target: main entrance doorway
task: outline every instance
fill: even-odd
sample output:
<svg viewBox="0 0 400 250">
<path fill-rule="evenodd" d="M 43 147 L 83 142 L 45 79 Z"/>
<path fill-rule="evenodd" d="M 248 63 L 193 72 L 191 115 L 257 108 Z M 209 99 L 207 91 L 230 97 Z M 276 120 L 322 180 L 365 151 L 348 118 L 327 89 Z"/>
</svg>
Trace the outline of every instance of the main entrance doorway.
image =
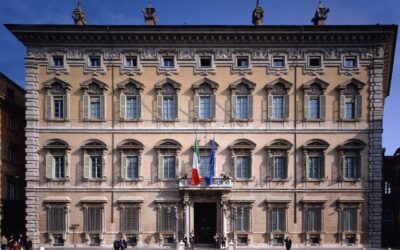
<svg viewBox="0 0 400 250">
<path fill-rule="evenodd" d="M 216 230 L 217 210 L 216 203 L 194 203 L 194 222 L 195 244 L 213 244 L 214 240 L 213 236 L 216 234 Z"/>
</svg>

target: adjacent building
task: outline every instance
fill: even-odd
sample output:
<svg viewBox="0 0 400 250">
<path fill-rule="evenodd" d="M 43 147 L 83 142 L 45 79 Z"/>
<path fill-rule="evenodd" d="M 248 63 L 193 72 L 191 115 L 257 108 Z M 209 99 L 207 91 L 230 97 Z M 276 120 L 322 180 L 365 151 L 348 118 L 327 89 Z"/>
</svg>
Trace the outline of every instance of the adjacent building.
<svg viewBox="0 0 400 250">
<path fill-rule="evenodd" d="M 25 232 L 25 162 L 24 158 L 25 138 L 25 90 L 2 73 L 0 73 L 0 157 L 1 161 L 0 174 L 0 234 L 8 237 L 12 235 L 18 235 Z"/>
<path fill-rule="evenodd" d="M 323 26 L 327 11 L 321 5 L 316 14 L 314 26 L 261 26 L 259 20 L 264 15 L 261 8 L 254 10 L 254 26 L 155 26 L 154 8 L 145 9 L 147 26 L 102 26 L 86 25 L 81 11 L 74 12 L 77 25 L 5 25 L 26 47 L 27 128 L 26 132 L 27 232 L 36 245 L 62 245 L 66 246 L 109 245 L 118 237 L 126 237 L 131 245 L 150 246 L 168 245 L 194 232 L 197 244 L 212 244 L 214 235 L 218 233 L 239 245 L 270 246 L 282 244 L 283 238 L 290 235 L 297 245 L 337 245 L 381 246 L 382 120 L 384 99 L 389 94 L 397 26 L 390 25 Z M 213 140 L 215 140 L 215 167 L 212 184 L 191 185 L 193 145 L 199 139 L 200 175 L 209 176 Z"/>
</svg>

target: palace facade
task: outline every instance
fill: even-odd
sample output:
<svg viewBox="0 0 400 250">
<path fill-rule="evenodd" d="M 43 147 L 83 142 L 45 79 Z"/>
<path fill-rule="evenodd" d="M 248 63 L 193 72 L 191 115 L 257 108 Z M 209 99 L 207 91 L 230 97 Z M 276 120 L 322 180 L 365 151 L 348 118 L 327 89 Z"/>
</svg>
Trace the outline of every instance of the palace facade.
<svg viewBox="0 0 400 250">
<path fill-rule="evenodd" d="M 79 25 L 5 25 L 26 47 L 27 129 L 26 133 L 27 233 L 36 246 L 43 245 L 85 246 L 90 245 L 110 246 L 117 237 L 125 237 L 131 245 L 158 246 L 167 245 L 194 232 L 197 244 L 212 244 L 216 232 L 239 245 L 258 246 L 273 246 L 282 244 L 283 238 L 290 235 L 296 245 L 352 245 L 377 247 L 381 245 L 382 120 L 384 99 L 389 93 L 397 26 L 375 25 L 353 26 L 107 26 Z M 197 137 L 200 145 L 200 174 L 205 177 L 210 170 L 211 139 L 216 141 L 216 164 L 213 184 L 191 185 L 193 145 Z"/>
</svg>

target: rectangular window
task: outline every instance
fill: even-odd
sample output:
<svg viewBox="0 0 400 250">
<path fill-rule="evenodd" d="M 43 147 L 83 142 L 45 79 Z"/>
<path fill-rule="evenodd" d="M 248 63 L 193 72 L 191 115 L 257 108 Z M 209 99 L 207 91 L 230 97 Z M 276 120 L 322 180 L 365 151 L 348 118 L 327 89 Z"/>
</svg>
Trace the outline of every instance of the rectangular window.
<svg viewBox="0 0 400 250">
<path fill-rule="evenodd" d="M 139 210 L 137 207 L 127 206 L 121 211 L 123 211 L 122 213 L 123 217 L 121 221 L 122 221 L 123 225 L 123 232 L 138 232 L 139 230 Z"/>
<path fill-rule="evenodd" d="M 321 67 L 321 57 L 317 56 L 319 57 L 309 57 L 308 63 L 309 67 Z"/>
<path fill-rule="evenodd" d="M 169 208 L 161 208 L 160 213 L 160 232 L 175 232 L 175 215 L 173 209 Z"/>
<path fill-rule="evenodd" d="M 237 57 L 236 64 L 237 67 L 249 67 L 249 58 L 247 57 Z"/>
<path fill-rule="evenodd" d="M 174 57 L 163 57 L 163 67 L 171 67 L 171 68 L 175 66 L 174 59 Z"/>
<path fill-rule="evenodd" d="M 320 98 L 317 96 L 310 96 L 309 99 L 309 118 L 312 119 L 320 119 Z"/>
<path fill-rule="evenodd" d="M 138 156 L 127 156 L 127 178 L 130 179 L 135 179 L 139 178 L 139 176 Z"/>
<path fill-rule="evenodd" d="M 238 211 L 238 214 L 236 222 L 236 231 L 243 232 L 249 232 L 250 230 L 250 208 L 246 207 Z"/>
<path fill-rule="evenodd" d="M 129 119 L 137 119 L 138 117 L 138 112 L 137 114 L 138 108 L 138 98 L 135 96 L 127 96 L 126 99 L 126 118 Z"/>
<path fill-rule="evenodd" d="M 102 230 L 102 208 L 97 206 L 89 206 L 87 209 L 86 228 L 85 232 L 101 232 Z"/>
<path fill-rule="evenodd" d="M 360 174 L 356 172 L 359 171 L 359 157 L 357 156 L 345 156 L 344 159 L 344 178 L 347 179 L 356 179 L 359 175 Z"/>
<path fill-rule="evenodd" d="M 89 59 L 90 67 L 101 67 L 101 57 L 99 56 L 90 56 Z"/>
<path fill-rule="evenodd" d="M 91 162 L 91 178 L 94 179 L 98 179 L 102 178 L 102 164 L 103 164 L 102 160 L 102 156 L 90 156 Z"/>
<path fill-rule="evenodd" d="M 357 208 L 344 208 L 343 211 L 343 216 L 342 220 L 343 226 L 343 231 L 349 231 L 353 232 L 357 231 L 358 218 L 357 213 Z"/>
<path fill-rule="evenodd" d="M 320 208 L 309 208 L 306 210 L 307 220 L 307 232 L 319 232 L 321 231 L 322 223 L 322 209 Z"/>
<path fill-rule="evenodd" d="M 242 119 L 244 120 L 248 119 L 248 96 L 237 96 L 236 101 L 236 118 L 238 119 Z"/>
<path fill-rule="evenodd" d="M 203 56 L 205 57 L 200 57 L 200 67 L 211 67 L 212 65 L 212 60 L 210 56 Z"/>
<path fill-rule="evenodd" d="M 137 57 L 133 56 L 135 57 L 126 57 L 125 59 L 124 66 L 128 68 L 133 68 L 137 67 Z"/>
<path fill-rule="evenodd" d="M 200 159 L 200 176 L 207 177 L 210 175 L 210 161 L 211 157 L 209 156 L 201 156 Z"/>
<path fill-rule="evenodd" d="M 250 156 L 236 156 L 236 178 L 241 179 L 246 179 L 251 178 L 250 164 L 251 160 L 250 161 Z"/>
<path fill-rule="evenodd" d="M 212 118 L 211 111 L 211 96 L 200 96 L 199 99 L 200 110 L 199 118 L 202 119 L 210 119 Z"/>
<path fill-rule="evenodd" d="M 8 161 L 9 161 L 14 164 L 17 164 L 18 156 L 18 154 L 16 146 L 14 144 L 10 144 L 9 146 L 8 144 Z"/>
<path fill-rule="evenodd" d="M 164 96 L 163 99 L 163 119 L 173 119 L 175 118 L 175 114 L 174 109 L 175 111 L 175 105 L 173 96 Z"/>
<path fill-rule="evenodd" d="M 285 156 L 276 156 L 274 157 L 273 158 L 273 179 L 286 179 L 286 167 L 287 165 Z"/>
<path fill-rule="evenodd" d="M 101 117 L 101 104 L 100 97 L 98 96 L 90 96 L 90 118 L 95 119 L 100 119 Z"/>
<path fill-rule="evenodd" d="M 48 210 L 48 231 L 52 233 L 61 233 L 66 231 L 65 225 L 65 207 L 63 206 L 50 206 Z"/>
<path fill-rule="evenodd" d="M 273 96 L 272 111 L 272 118 L 275 119 L 284 119 L 284 97 L 282 96 Z"/>
<path fill-rule="evenodd" d="M 55 169 L 54 174 L 56 179 L 61 179 L 65 178 L 65 160 L 64 156 L 54 156 L 54 165 Z"/>
<path fill-rule="evenodd" d="M 353 97 L 346 97 L 345 100 L 345 119 L 355 119 L 355 98 Z"/>
<path fill-rule="evenodd" d="M 346 68 L 352 68 L 357 67 L 357 58 L 355 57 L 345 57 L 344 60 L 343 67 Z"/>
<path fill-rule="evenodd" d="M 8 115 L 8 128 L 10 131 L 14 131 L 15 133 L 16 129 L 16 121 L 14 117 L 10 115 Z"/>
<path fill-rule="evenodd" d="M 271 211 L 271 231 L 274 232 L 285 232 L 286 230 L 286 209 L 282 208 L 272 208 Z"/>
<path fill-rule="evenodd" d="M 53 56 L 52 59 L 52 66 L 57 67 L 64 67 L 64 57 L 62 56 Z"/>
<path fill-rule="evenodd" d="M 308 179 L 315 180 L 321 179 L 323 178 L 322 174 L 323 162 L 323 157 L 319 156 L 309 156 L 308 177 Z"/>
<path fill-rule="evenodd" d="M 273 67 L 281 67 L 279 68 L 285 67 L 285 57 L 281 56 L 275 56 L 277 57 L 273 57 L 272 62 Z"/>
<path fill-rule="evenodd" d="M 63 119 L 64 117 L 64 97 L 62 96 L 55 96 L 53 97 L 54 107 L 54 118 L 57 119 Z"/>
<path fill-rule="evenodd" d="M 176 174 L 175 171 L 176 165 L 175 161 L 176 157 L 174 156 L 164 156 L 163 177 L 165 179 L 172 179 L 176 178 Z"/>
<path fill-rule="evenodd" d="M 15 178 L 10 176 L 7 176 L 6 181 L 7 179 L 7 200 L 16 200 L 17 198 L 17 188 Z"/>
</svg>

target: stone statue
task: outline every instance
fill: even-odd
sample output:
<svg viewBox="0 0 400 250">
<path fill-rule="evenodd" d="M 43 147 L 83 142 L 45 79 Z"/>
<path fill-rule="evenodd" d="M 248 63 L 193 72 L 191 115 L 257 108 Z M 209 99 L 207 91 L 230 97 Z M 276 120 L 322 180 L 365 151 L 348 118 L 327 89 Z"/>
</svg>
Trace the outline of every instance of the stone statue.
<svg viewBox="0 0 400 250">
<path fill-rule="evenodd" d="M 264 14 L 264 12 L 262 8 L 259 4 L 259 0 L 257 0 L 256 4 L 256 8 L 253 11 L 252 19 L 252 23 L 255 25 L 262 25 Z"/>
<path fill-rule="evenodd" d="M 78 2 L 77 7 L 73 10 L 72 15 L 72 17 L 76 25 L 85 25 L 86 23 L 86 18 L 84 13 L 81 7 L 81 5 L 80 0 L 78 0 Z"/>
<path fill-rule="evenodd" d="M 329 13 L 330 9 L 325 7 L 322 5 L 322 1 L 319 1 L 319 4 L 317 9 L 316 10 L 315 15 L 312 19 L 311 22 L 315 25 L 325 25 L 325 21 L 327 18 L 327 14 Z"/>
</svg>

